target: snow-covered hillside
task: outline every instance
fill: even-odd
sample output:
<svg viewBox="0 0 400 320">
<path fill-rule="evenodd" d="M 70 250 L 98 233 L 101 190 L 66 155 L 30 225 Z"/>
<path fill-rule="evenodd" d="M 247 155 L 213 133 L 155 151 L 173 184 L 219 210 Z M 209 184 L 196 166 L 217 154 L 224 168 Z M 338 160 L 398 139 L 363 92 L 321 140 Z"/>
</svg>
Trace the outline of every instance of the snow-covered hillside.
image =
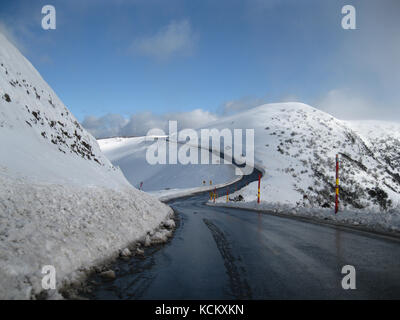
<svg viewBox="0 0 400 320">
<path fill-rule="evenodd" d="M 179 195 L 190 190 L 196 192 L 205 189 L 210 186 L 210 179 L 213 186 L 235 180 L 239 177 L 235 175 L 235 168 L 233 165 L 225 164 L 212 165 L 192 164 L 183 165 L 178 162 L 177 164 L 163 164 L 151 165 L 146 160 L 146 151 L 153 143 L 159 143 L 159 148 L 166 148 L 165 152 L 168 157 L 168 141 L 160 142 L 155 142 L 145 137 L 141 137 L 123 138 L 118 138 L 100 139 L 98 142 L 102 151 L 113 164 L 121 169 L 129 182 L 133 185 L 137 187 L 143 182 L 142 190 L 156 194 L 164 199 L 165 196 Z"/>
<path fill-rule="evenodd" d="M 367 212 L 391 212 L 399 210 L 400 196 L 399 158 L 397 154 L 400 132 L 399 125 L 364 121 L 352 122 L 339 120 L 324 112 L 301 103 L 280 103 L 264 105 L 229 117 L 222 118 L 208 125 L 206 128 L 255 129 L 255 165 L 265 173 L 261 187 L 261 198 L 263 203 L 273 207 L 298 208 L 319 208 L 332 209 L 334 205 L 335 165 L 335 155 L 340 155 L 340 210 L 359 210 Z M 110 160 L 121 168 L 132 184 L 137 185 L 144 180 L 144 190 L 153 190 L 178 187 L 187 188 L 196 186 L 203 180 L 229 181 L 233 173 L 223 174 L 224 166 L 197 165 L 186 167 L 169 165 L 167 170 L 162 166 L 149 166 L 144 159 L 148 144 L 144 138 L 112 138 L 99 141 L 102 149 Z M 255 202 L 257 193 L 257 183 L 253 183 L 239 192 L 244 198 L 245 202 Z M 132 168 L 140 168 L 136 172 Z"/>
<path fill-rule="evenodd" d="M 32 298 L 41 291 L 42 265 L 55 265 L 59 285 L 80 268 L 90 266 L 102 259 L 109 257 L 122 248 L 152 232 L 165 220 L 170 218 L 171 210 L 151 196 L 132 188 L 120 170 L 114 167 L 102 153 L 95 139 L 85 131 L 31 64 L 4 36 L 0 33 L 0 298 Z"/>
<path fill-rule="evenodd" d="M 0 33 L 0 100 L 1 104 L 0 117 L 0 144 L 2 148 L 1 159 L 1 164 L 12 176 L 27 177 L 33 180 L 60 183 L 73 183 L 93 185 L 116 186 L 123 184 L 127 184 L 122 174 L 116 170 L 101 153 L 95 139 L 85 131 L 52 90 L 28 61 Z"/>
<path fill-rule="evenodd" d="M 389 148 L 383 149 L 374 142 L 369 143 L 363 136 L 357 134 L 347 122 L 339 120 L 324 112 L 301 103 L 280 103 L 264 105 L 210 124 L 211 128 L 255 128 L 255 165 L 265 172 L 261 185 L 261 198 L 263 202 L 279 207 L 334 208 L 335 155 L 339 153 L 341 162 L 340 181 L 340 210 L 358 209 L 369 212 L 399 211 L 400 199 L 400 181 L 394 151 L 390 162 L 384 160 Z M 246 202 L 255 202 L 257 195 L 257 183 L 253 183 L 239 192 Z"/>
<path fill-rule="evenodd" d="M 347 121 L 350 127 L 361 136 L 362 136 L 368 146 L 374 153 L 381 162 L 389 166 L 390 170 L 394 172 L 399 176 L 396 178 L 400 181 L 400 124 L 391 122 L 383 121 L 365 120 L 363 121 Z"/>
</svg>

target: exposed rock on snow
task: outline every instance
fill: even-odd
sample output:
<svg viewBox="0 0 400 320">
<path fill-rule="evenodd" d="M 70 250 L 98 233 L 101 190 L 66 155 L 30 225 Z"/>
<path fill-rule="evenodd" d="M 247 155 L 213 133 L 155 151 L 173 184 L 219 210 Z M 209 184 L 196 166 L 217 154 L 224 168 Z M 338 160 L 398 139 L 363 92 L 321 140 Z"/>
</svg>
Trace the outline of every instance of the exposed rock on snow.
<svg viewBox="0 0 400 320">
<path fill-rule="evenodd" d="M 114 167 L 101 152 L 95 139 L 86 132 L 30 63 L 0 33 L 0 299 L 13 298 L 30 299 L 42 294 L 42 266 L 51 264 L 56 268 L 57 290 L 64 284 L 76 282 L 82 271 L 93 265 L 118 254 L 119 250 L 141 239 L 171 218 L 172 210 L 151 196 L 132 188 L 120 170 Z M 59 297 L 57 291 L 47 291 L 53 297 Z"/>
</svg>

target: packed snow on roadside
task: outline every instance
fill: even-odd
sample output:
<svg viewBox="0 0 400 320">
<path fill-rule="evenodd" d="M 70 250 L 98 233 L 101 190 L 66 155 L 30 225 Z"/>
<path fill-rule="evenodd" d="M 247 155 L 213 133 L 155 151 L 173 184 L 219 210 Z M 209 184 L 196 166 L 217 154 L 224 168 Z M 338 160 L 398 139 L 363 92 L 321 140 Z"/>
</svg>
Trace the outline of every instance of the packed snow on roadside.
<svg viewBox="0 0 400 320">
<path fill-rule="evenodd" d="M 30 180 L 10 178 L 1 173 L 0 178 L 0 193 L 1 197 L 0 208 L 0 298 L 21 299 L 32 298 L 41 291 L 42 267 L 46 265 L 54 266 L 57 273 L 57 282 L 60 286 L 74 283 L 83 276 L 78 270 L 88 270 L 93 266 L 100 264 L 106 259 L 116 256 L 120 250 L 130 246 L 135 241 L 142 241 L 146 243 L 157 243 L 171 235 L 169 231 L 163 228 L 157 229 L 164 220 L 168 224 L 173 224 L 170 209 L 151 196 L 131 188 L 112 189 L 104 187 L 92 187 L 62 184 L 32 184 Z M 50 291 L 49 294 L 59 297 L 56 292 Z"/>
<path fill-rule="evenodd" d="M 157 137 L 153 138 L 145 137 L 131 137 L 129 138 L 119 137 L 103 139 L 97 140 L 102 151 L 105 155 L 115 166 L 120 168 L 130 183 L 138 188 L 143 181 L 142 190 L 147 192 L 155 196 L 162 201 L 166 201 L 178 197 L 185 196 L 200 192 L 214 189 L 236 181 L 242 177 L 235 174 L 235 167 L 231 164 L 220 163 L 211 165 L 199 164 L 188 164 L 184 165 L 178 162 L 177 164 L 163 164 L 151 165 L 146 159 L 146 154 L 149 147 L 155 143 L 160 151 L 164 149 L 168 160 L 169 152 L 169 143 L 174 143 L 165 140 L 166 137 Z M 191 147 L 189 152 L 194 152 L 200 154 L 197 147 Z"/>
<path fill-rule="evenodd" d="M 225 197 L 217 199 L 217 205 L 251 208 L 259 208 L 299 215 L 312 216 L 345 222 L 366 225 L 388 230 L 400 230 L 400 180 L 397 150 L 400 143 L 398 125 L 395 133 L 393 127 L 385 126 L 385 131 L 377 129 L 377 125 L 369 131 L 365 129 L 372 123 L 362 125 L 339 120 L 326 113 L 302 103 L 279 103 L 265 105 L 210 123 L 209 128 L 255 128 L 255 166 L 263 172 L 261 183 L 261 204 L 257 204 L 257 181 L 231 195 L 231 200 L 241 195 L 244 200 L 227 203 Z M 333 214 L 335 192 L 335 154 L 340 156 L 340 211 L 338 215 Z M 383 142 L 383 132 L 387 133 Z"/>
<path fill-rule="evenodd" d="M 115 255 L 135 241 L 156 242 L 166 238 L 168 232 L 162 227 L 173 225 L 172 210 L 153 197 L 132 187 L 118 168 L 114 167 L 102 153 L 96 141 L 78 122 L 26 58 L 0 33 L 0 299 L 26 299 L 33 298 L 42 293 L 42 266 L 54 265 L 57 277 L 57 290 L 47 291 L 51 297 L 60 297 L 58 290 L 65 284 L 73 282 L 82 275 L 81 271 Z"/>
</svg>

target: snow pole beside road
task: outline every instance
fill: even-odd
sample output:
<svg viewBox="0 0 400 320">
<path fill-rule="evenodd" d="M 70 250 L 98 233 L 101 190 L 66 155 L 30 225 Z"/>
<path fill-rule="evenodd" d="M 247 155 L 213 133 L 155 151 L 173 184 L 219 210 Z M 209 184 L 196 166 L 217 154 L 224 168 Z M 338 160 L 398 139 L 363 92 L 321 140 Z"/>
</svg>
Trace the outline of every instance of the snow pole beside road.
<svg viewBox="0 0 400 320">
<path fill-rule="evenodd" d="M 340 155 L 336 154 L 336 179 L 335 196 L 335 214 L 338 212 L 339 208 L 339 156 Z"/>
<path fill-rule="evenodd" d="M 260 203 L 260 188 L 261 174 L 259 174 L 258 185 L 258 192 L 257 203 Z"/>
<path fill-rule="evenodd" d="M 214 193 L 214 197 L 213 195 L 214 204 L 216 200 L 216 188 L 215 186 Z"/>
<path fill-rule="evenodd" d="M 229 202 L 229 186 L 227 189 L 227 193 L 226 202 Z"/>
</svg>

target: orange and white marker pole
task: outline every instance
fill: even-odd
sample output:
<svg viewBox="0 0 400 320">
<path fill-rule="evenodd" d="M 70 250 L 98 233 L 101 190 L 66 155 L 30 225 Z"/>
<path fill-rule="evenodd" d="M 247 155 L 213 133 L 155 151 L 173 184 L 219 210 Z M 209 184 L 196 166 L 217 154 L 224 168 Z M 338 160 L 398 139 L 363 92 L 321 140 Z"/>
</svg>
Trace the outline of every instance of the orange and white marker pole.
<svg viewBox="0 0 400 320">
<path fill-rule="evenodd" d="M 335 197 L 335 213 L 336 215 L 339 209 L 339 156 L 337 153 L 336 158 L 336 180 Z"/>
<path fill-rule="evenodd" d="M 260 203 L 260 188 L 261 174 L 259 174 L 258 185 L 258 194 L 257 203 Z"/>
</svg>

